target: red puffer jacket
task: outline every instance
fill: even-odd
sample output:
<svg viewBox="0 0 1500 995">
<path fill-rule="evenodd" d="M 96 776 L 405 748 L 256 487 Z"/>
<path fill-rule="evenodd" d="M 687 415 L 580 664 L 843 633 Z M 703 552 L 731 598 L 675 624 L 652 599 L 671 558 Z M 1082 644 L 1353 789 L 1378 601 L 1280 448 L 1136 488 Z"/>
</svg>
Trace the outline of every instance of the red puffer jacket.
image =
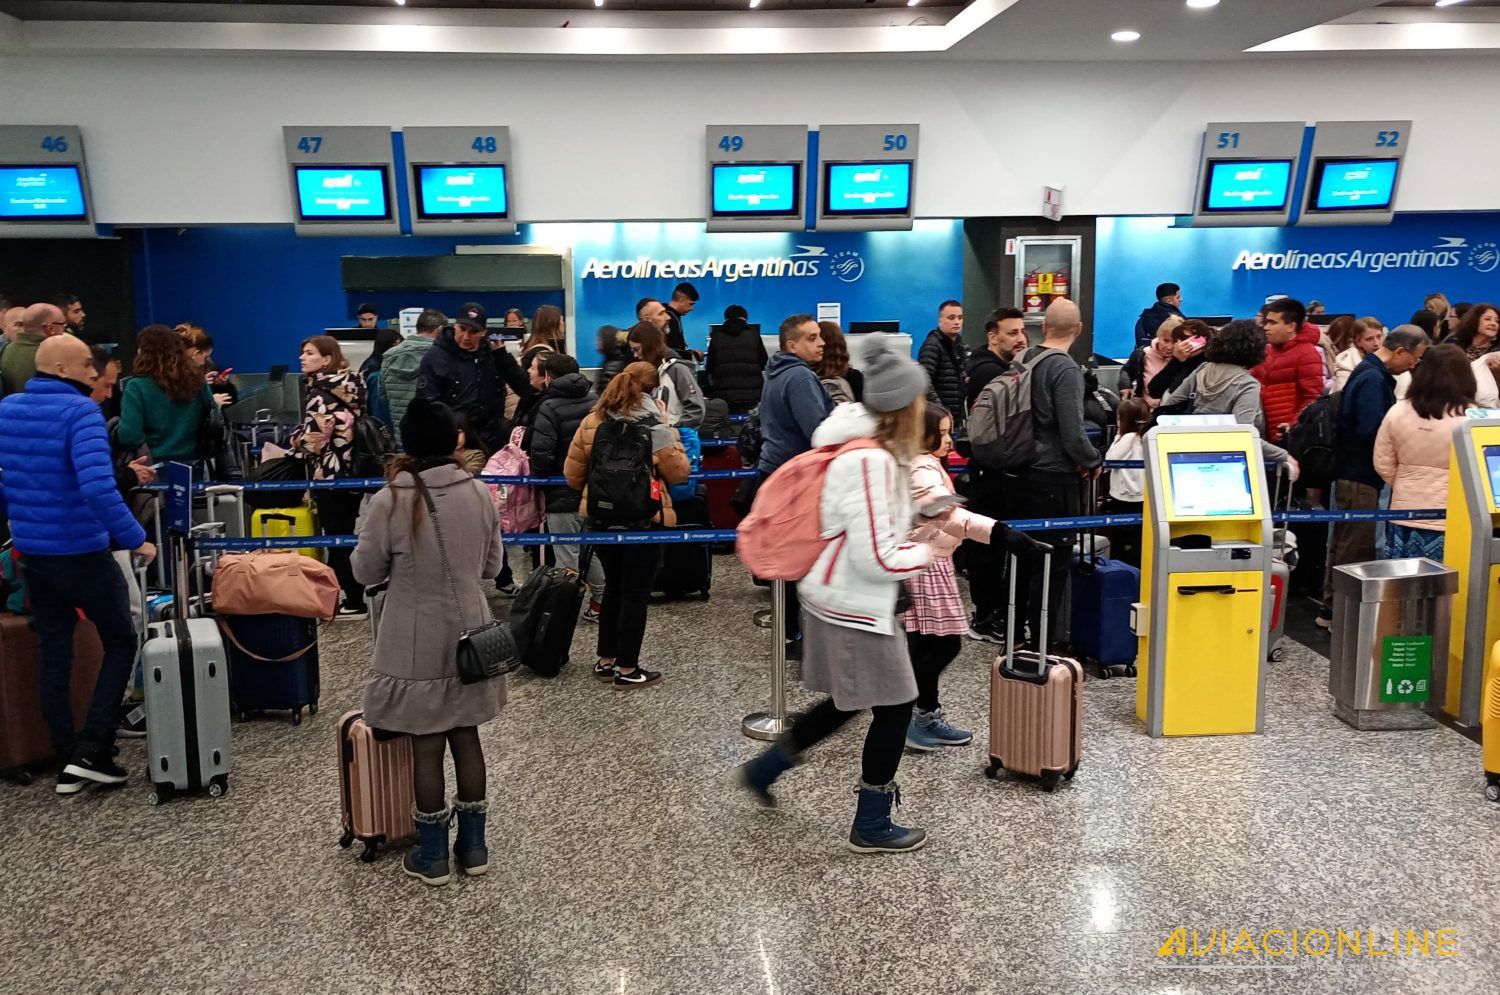
<svg viewBox="0 0 1500 995">
<path fill-rule="evenodd" d="M 1280 443 L 1284 433 L 1279 426 L 1295 424 L 1302 411 L 1324 392 L 1326 369 L 1320 345 L 1320 334 L 1317 326 L 1305 322 L 1296 336 L 1290 342 L 1269 345 L 1266 360 L 1251 370 L 1252 375 L 1260 382 L 1262 402 L 1269 440 Z"/>
</svg>

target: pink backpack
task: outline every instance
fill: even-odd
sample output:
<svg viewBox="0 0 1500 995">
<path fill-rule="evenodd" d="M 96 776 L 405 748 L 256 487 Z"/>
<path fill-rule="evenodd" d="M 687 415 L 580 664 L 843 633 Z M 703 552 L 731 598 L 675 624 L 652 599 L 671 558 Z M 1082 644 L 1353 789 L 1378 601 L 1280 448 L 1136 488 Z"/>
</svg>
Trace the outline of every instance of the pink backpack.
<svg viewBox="0 0 1500 995">
<path fill-rule="evenodd" d="M 536 488 L 529 485 L 503 484 L 489 484 L 491 495 L 500 519 L 502 531 L 511 534 L 529 532 L 539 529 L 543 519 L 541 498 Z M 486 464 L 483 471 L 485 475 L 529 476 L 531 471 L 529 455 L 520 447 L 525 427 L 517 426 L 512 432 L 508 444 L 494 454 Z"/>
<path fill-rule="evenodd" d="M 736 553 L 753 575 L 764 580 L 800 580 L 812 569 L 828 541 L 821 537 L 820 505 L 824 479 L 830 464 L 837 456 L 852 450 L 879 447 L 875 439 L 861 438 L 836 446 L 826 446 L 798 455 L 774 471 L 759 487 L 749 513 L 737 528 Z"/>
</svg>

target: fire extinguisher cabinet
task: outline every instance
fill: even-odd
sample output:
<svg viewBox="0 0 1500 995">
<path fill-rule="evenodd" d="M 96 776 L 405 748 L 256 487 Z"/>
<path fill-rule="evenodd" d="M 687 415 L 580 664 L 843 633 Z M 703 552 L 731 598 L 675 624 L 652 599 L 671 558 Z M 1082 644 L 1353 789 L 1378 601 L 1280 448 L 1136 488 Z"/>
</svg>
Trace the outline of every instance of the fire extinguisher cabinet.
<svg viewBox="0 0 1500 995">
<path fill-rule="evenodd" d="M 1021 236 L 1016 238 L 1015 297 L 1016 305 L 1024 312 L 1029 334 L 1034 341 L 1039 341 L 1042 318 L 1048 305 L 1060 298 L 1077 299 L 1078 291 L 1077 281 L 1081 259 L 1082 239 L 1077 236 L 1050 236 Z"/>
</svg>

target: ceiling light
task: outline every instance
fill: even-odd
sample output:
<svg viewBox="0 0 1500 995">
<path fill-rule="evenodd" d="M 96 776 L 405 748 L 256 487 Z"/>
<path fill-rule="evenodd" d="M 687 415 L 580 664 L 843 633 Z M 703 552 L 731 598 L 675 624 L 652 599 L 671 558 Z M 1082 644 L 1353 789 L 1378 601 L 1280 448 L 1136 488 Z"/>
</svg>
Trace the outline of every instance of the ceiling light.
<svg viewBox="0 0 1500 995">
<path fill-rule="evenodd" d="M 912 7 L 917 6 L 920 2 L 920 0 L 907 0 L 907 6 Z"/>
<path fill-rule="evenodd" d="M 594 0 L 594 6 L 597 8 L 604 6 L 604 0 Z"/>
<path fill-rule="evenodd" d="M 1140 32 L 1126 29 L 1113 32 L 1111 35 L 1112 40 L 1119 42 L 1133 42 L 1139 40 L 1141 36 Z"/>
<path fill-rule="evenodd" d="M 761 0 L 749 0 L 749 8 L 753 9 L 757 8 L 760 4 Z"/>
<path fill-rule="evenodd" d="M 408 0 L 393 0 L 397 6 L 405 6 L 407 1 Z"/>
<path fill-rule="evenodd" d="M 1455 5 L 1465 1 L 1463 0 L 1436 0 L 1435 7 L 1445 7 Z"/>
<path fill-rule="evenodd" d="M 1186 0 L 1186 4 L 1189 8 L 1196 9 L 1208 9 L 1218 5 L 1221 0 Z"/>
</svg>

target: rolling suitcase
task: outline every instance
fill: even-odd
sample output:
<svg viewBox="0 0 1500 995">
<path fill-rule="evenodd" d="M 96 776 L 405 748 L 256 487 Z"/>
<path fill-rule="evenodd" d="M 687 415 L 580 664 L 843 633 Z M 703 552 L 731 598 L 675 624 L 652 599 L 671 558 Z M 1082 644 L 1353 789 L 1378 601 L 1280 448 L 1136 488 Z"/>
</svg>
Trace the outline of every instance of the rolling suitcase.
<svg viewBox="0 0 1500 995">
<path fill-rule="evenodd" d="M 1297 539 L 1286 523 L 1273 527 L 1273 554 L 1271 567 L 1272 613 L 1268 643 L 1268 661 L 1279 662 L 1284 658 L 1284 650 L 1279 644 L 1285 634 L 1286 612 L 1290 590 L 1291 573 L 1297 562 Z M 1273 501 L 1273 513 L 1280 500 L 1286 471 L 1284 464 L 1278 467 L 1275 494 Z M 1286 480 L 1285 485 L 1286 502 L 1283 508 L 1291 510 L 1291 484 Z"/>
<path fill-rule="evenodd" d="M 586 593 L 584 580 L 593 557 L 593 546 L 585 545 L 581 551 L 578 572 L 569 571 L 557 566 L 542 567 L 534 571 L 513 602 L 509 623 L 516 643 L 520 663 L 541 676 L 556 676 L 567 663 L 578 618 Z"/>
<path fill-rule="evenodd" d="M 1071 588 L 1072 647 L 1078 655 L 1099 664 L 1102 678 L 1112 676 L 1117 668 L 1128 676 L 1135 676 L 1138 639 L 1130 625 L 1131 606 L 1140 599 L 1140 570 L 1126 563 L 1096 554 L 1092 548 L 1085 548 L 1081 556 L 1076 559 Z M 1085 542 L 1099 537 L 1087 536 Z"/>
<path fill-rule="evenodd" d="M 252 537 L 270 537 L 275 538 L 313 536 L 317 535 L 317 527 L 312 509 L 307 505 L 295 507 L 271 509 L 258 509 L 252 513 L 250 523 Z M 306 556 L 319 559 L 319 549 L 312 547 L 305 547 L 294 550 Z"/>
<path fill-rule="evenodd" d="M 37 677 L 37 638 L 31 619 L 25 615 L 3 614 L 0 618 L 0 777 L 22 784 L 32 783 L 32 770 L 54 759 L 50 733 L 42 712 Z M 91 702 L 103 657 L 102 645 L 93 624 L 81 618 L 75 630 L 70 695 L 75 732 L 81 728 Z"/>
<path fill-rule="evenodd" d="M 1046 655 L 1048 615 L 1044 601 L 1040 614 L 1039 652 L 1015 652 L 1014 644 L 1016 597 L 1016 562 L 1012 555 L 1006 654 L 996 660 L 992 668 L 989 743 L 990 759 L 985 775 L 994 779 L 1002 769 L 1040 779 L 1043 789 L 1053 792 L 1061 780 L 1071 780 L 1081 764 L 1083 667 L 1074 659 Z M 1049 590 L 1051 556 L 1044 556 L 1043 590 Z"/>
<path fill-rule="evenodd" d="M 359 859 L 367 863 L 375 860 L 381 844 L 394 845 L 415 838 L 412 738 L 405 735 L 384 733 L 373 729 L 363 721 L 361 711 L 350 711 L 340 717 L 337 732 L 343 834 L 338 843 L 347 850 L 357 838 L 365 845 Z"/>
<path fill-rule="evenodd" d="M 205 522 L 217 522 L 223 525 L 222 535 L 231 538 L 243 538 L 247 535 L 245 516 L 244 491 L 242 486 L 231 484 L 210 484 L 205 490 Z"/>
<path fill-rule="evenodd" d="M 707 522 L 716 529 L 734 529 L 743 516 L 733 507 L 733 499 L 738 489 L 745 481 L 729 479 L 704 481 L 707 488 Z M 705 447 L 703 455 L 703 467 L 704 471 L 739 470 L 743 469 L 741 457 L 736 445 L 719 447 Z"/>
<path fill-rule="evenodd" d="M 670 601 L 692 598 L 705 601 L 709 600 L 712 586 L 712 555 L 707 543 L 664 543 L 654 589 L 663 596 L 653 600 Z M 701 495 L 673 504 L 677 515 L 677 527 L 682 529 L 709 528 L 707 502 Z"/>
<path fill-rule="evenodd" d="M 226 643 L 230 676 L 230 696 L 233 708 L 242 717 L 270 710 L 290 710 L 292 725 L 301 725 L 303 707 L 312 715 L 317 715 L 320 686 L 317 624 L 315 620 L 282 614 L 221 616 L 218 621 Z"/>
<path fill-rule="evenodd" d="M 141 656 L 145 688 L 148 776 L 154 786 L 147 803 L 157 805 L 179 792 L 206 789 L 215 798 L 227 792 L 231 760 L 231 732 L 228 661 L 216 622 L 207 618 L 175 618 L 149 625 Z M 183 539 L 173 536 L 172 543 L 176 550 L 179 604 L 189 604 L 185 590 L 188 571 Z"/>
</svg>

